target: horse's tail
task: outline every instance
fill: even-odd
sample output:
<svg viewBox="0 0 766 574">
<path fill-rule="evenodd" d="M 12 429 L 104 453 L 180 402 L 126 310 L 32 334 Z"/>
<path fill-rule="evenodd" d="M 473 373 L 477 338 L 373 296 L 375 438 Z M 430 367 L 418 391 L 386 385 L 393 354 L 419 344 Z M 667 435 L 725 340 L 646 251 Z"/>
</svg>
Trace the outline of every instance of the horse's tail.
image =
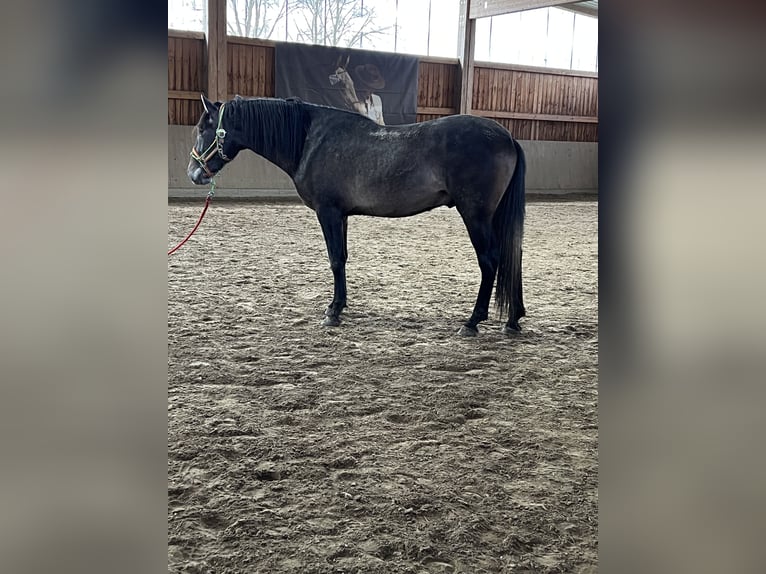
<svg viewBox="0 0 766 574">
<path fill-rule="evenodd" d="M 500 252 L 497 276 L 496 293 L 496 306 L 502 316 L 507 313 L 510 323 L 514 324 L 519 318 L 525 315 L 522 292 L 522 245 L 525 209 L 525 182 L 526 164 L 524 151 L 514 138 L 513 142 L 517 156 L 516 166 L 511 180 L 494 216 L 494 229 L 496 238 L 500 244 Z"/>
</svg>

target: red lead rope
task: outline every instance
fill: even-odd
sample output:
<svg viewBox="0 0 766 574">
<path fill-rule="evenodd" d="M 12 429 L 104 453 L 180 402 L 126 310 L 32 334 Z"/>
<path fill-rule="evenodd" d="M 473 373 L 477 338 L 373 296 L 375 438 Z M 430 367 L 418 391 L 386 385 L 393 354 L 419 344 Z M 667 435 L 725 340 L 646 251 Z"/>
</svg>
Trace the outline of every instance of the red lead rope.
<svg viewBox="0 0 766 574">
<path fill-rule="evenodd" d="M 212 192 L 208 194 L 203 210 L 195 226 L 189 233 L 177 246 L 172 249 L 168 251 L 168 256 L 172 254 L 176 251 L 187 242 L 189 238 L 193 235 L 199 226 L 205 214 L 212 199 Z"/>
</svg>

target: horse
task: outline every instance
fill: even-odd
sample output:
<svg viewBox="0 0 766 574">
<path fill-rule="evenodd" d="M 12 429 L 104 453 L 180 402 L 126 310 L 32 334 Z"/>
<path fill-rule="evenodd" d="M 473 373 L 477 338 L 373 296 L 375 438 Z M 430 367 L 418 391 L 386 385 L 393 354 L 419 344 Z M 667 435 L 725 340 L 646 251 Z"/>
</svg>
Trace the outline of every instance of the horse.
<svg viewBox="0 0 766 574">
<path fill-rule="evenodd" d="M 186 173 L 194 184 L 205 185 L 245 148 L 273 163 L 291 177 L 301 201 L 316 213 L 325 241 L 334 281 L 334 295 L 324 314 L 322 325 L 335 328 L 341 324 L 341 313 L 347 306 L 346 269 L 348 216 L 363 215 L 393 218 L 415 215 L 442 206 L 458 209 L 478 259 L 481 281 L 474 309 L 457 333 L 463 336 L 477 336 L 479 323 L 487 319 L 493 285 L 496 277 L 495 302 L 501 318 L 507 316 L 503 331 L 507 336 L 520 332 L 519 319 L 526 315 L 522 294 L 522 245 L 525 210 L 525 155 L 520 145 L 503 126 L 489 119 L 467 115 L 454 115 L 408 125 L 382 126 L 360 114 L 294 99 L 237 97 L 224 103 L 212 102 L 202 94 L 203 112 L 194 130 L 195 141 Z"/>
</svg>

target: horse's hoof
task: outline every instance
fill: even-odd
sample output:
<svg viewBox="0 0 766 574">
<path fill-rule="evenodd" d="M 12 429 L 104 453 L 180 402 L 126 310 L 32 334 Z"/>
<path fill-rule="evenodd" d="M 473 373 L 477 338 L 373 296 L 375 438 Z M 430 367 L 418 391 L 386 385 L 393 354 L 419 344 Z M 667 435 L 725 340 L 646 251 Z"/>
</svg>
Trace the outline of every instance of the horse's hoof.
<svg viewBox="0 0 766 574">
<path fill-rule="evenodd" d="M 340 318 L 339 318 L 335 316 L 327 316 L 322 322 L 321 324 L 326 327 L 338 327 L 341 323 Z"/>
<path fill-rule="evenodd" d="M 514 324 L 508 325 L 508 324 L 504 326 L 502 332 L 507 336 L 513 336 L 517 335 L 521 332 L 521 328 L 517 322 L 512 323 Z"/>
<path fill-rule="evenodd" d="M 346 305 L 340 306 L 338 310 L 334 309 L 332 305 L 331 305 L 326 308 L 324 314 L 327 318 L 328 317 L 339 314 L 346 308 Z"/>
<path fill-rule="evenodd" d="M 478 329 L 473 328 L 466 326 L 468 325 L 463 325 L 458 332 L 458 335 L 466 337 L 476 337 L 478 334 Z"/>
</svg>

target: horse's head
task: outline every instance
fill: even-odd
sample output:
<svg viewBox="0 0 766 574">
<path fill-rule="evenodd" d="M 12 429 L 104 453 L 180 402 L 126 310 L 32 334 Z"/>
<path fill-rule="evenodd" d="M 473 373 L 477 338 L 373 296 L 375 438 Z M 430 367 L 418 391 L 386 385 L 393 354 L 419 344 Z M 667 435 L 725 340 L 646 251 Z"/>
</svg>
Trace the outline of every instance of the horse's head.
<svg viewBox="0 0 766 574">
<path fill-rule="evenodd" d="M 202 94 L 203 114 L 194 129 L 195 143 L 190 154 L 191 158 L 187 169 L 187 173 L 192 182 L 199 185 L 209 184 L 214 175 L 220 171 L 236 154 L 236 147 L 223 127 L 224 116 L 226 105 L 219 102 L 213 103 Z"/>
</svg>

